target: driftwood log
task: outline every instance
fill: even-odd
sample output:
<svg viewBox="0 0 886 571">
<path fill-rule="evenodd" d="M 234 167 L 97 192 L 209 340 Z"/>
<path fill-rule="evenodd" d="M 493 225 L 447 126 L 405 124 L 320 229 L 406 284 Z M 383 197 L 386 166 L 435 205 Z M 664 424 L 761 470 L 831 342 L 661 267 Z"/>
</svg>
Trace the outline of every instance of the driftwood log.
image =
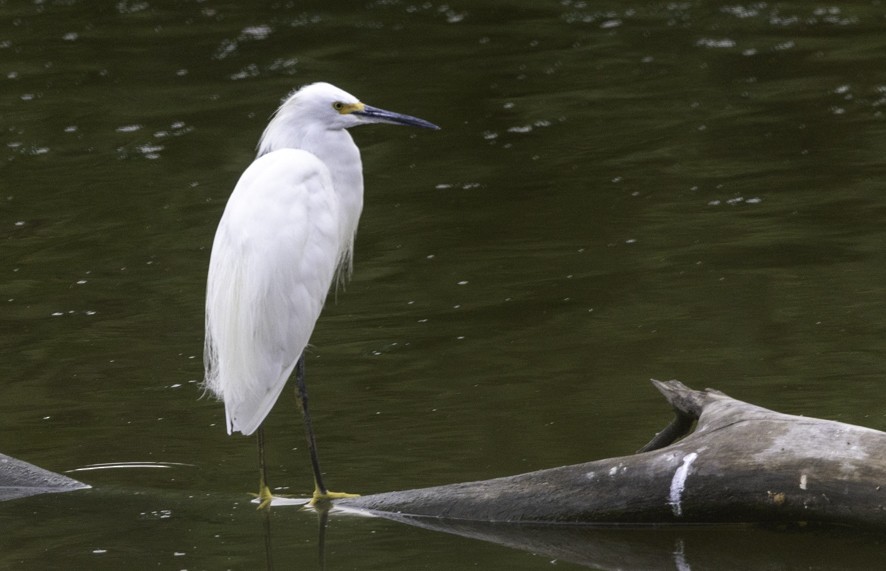
<svg viewBox="0 0 886 571">
<path fill-rule="evenodd" d="M 66 476 L 52 472 L 12 457 L 0 453 L 0 501 L 6 501 L 40 494 L 64 492 L 91 488 L 89 486 Z"/>
<path fill-rule="evenodd" d="M 714 524 L 754 522 L 841 524 L 881 530 L 886 527 L 886 433 L 839 422 L 783 414 L 739 401 L 713 390 L 695 391 L 676 381 L 652 381 L 673 407 L 677 418 L 637 454 L 488 480 L 366 496 L 336 502 L 336 507 L 431 527 L 434 521 L 495 523 L 608 525 L 631 524 Z"/>
</svg>

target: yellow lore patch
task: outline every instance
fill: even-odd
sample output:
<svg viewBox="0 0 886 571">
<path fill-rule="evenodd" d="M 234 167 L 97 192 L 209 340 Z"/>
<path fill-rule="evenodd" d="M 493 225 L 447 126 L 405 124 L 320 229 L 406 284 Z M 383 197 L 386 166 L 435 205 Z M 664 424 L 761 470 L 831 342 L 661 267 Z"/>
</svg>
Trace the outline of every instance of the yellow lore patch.
<svg viewBox="0 0 886 571">
<path fill-rule="evenodd" d="M 365 108 L 364 104 L 359 102 L 346 104 L 347 103 L 337 102 L 333 104 L 333 108 L 343 115 L 348 114 L 359 111 L 361 111 Z"/>
</svg>

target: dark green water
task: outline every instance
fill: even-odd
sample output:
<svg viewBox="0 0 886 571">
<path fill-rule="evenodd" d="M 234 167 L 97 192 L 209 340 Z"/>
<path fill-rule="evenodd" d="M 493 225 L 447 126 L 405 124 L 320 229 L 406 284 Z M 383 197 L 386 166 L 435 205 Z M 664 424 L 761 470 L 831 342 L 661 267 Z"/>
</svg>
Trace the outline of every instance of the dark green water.
<svg viewBox="0 0 886 571">
<path fill-rule="evenodd" d="M 366 493 L 479 479 L 631 453 L 669 420 L 669 410 L 647 379 L 675 378 L 778 410 L 886 429 L 886 162 L 886 9 L 881 2 L 784 3 L 462 2 L 271 2 L 0 2 L 0 383 L 0 451 L 59 472 L 130 461 L 157 465 L 73 472 L 93 490 L 0 504 L 0 569 L 252 569 L 266 566 L 265 528 L 246 495 L 256 486 L 254 442 L 225 434 L 223 406 L 200 396 L 204 280 L 214 228 L 272 110 L 293 87 L 318 80 L 333 82 L 371 104 L 423 117 L 444 127 L 435 133 L 379 126 L 353 132 L 363 151 L 366 192 L 353 280 L 326 309 L 314 334 L 307 369 L 323 463 L 331 487 Z M 886 552 L 873 538 L 734 530 L 634 535 L 621 553 L 635 553 L 664 542 L 675 553 L 661 568 L 746 569 L 767 560 L 775 568 L 871 568 Z M 328 569 L 539 569 L 551 566 L 552 557 L 376 520 L 335 518 L 327 531 Z M 310 476 L 294 401 L 287 393 L 268 420 L 272 484 L 297 495 L 310 491 Z M 276 568 L 317 568 L 317 522 L 311 514 L 281 507 L 271 514 L 272 554 Z"/>
</svg>

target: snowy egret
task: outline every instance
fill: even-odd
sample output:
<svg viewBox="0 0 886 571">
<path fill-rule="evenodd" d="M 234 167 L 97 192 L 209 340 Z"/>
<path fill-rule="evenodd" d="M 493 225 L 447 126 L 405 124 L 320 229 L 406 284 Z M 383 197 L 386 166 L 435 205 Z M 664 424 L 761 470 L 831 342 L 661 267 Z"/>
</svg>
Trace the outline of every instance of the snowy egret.
<svg viewBox="0 0 886 571">
<path fill-rule="evenodd" d="M 221 217 L 212 248 L 207 283 L 204 350 L 205 386 L 224 402 L 228 433 L 257 434 L 260 469 L 260 507 L 268 506 L 272 498 L 266 475 L 262 424 L 294 370 L 297 401 L 302 412 L 315 485 L 312 503 L 344 495 L 328 491 L 321 478 L 304 379 L 304 351 L 333 281 L 349 276 L 354 239 L 363 202 L 363 179 L 360 152 L 346 129 L 364 124 L 383 123 L 438 129 L 436 125 L 415 117 L 394 113 L 366 105 L 350 94 L 328 83 L 313 83 L 293 92 L 279 107 L 259 140 L 257 157 L 242 174 Z"/>
</svg>

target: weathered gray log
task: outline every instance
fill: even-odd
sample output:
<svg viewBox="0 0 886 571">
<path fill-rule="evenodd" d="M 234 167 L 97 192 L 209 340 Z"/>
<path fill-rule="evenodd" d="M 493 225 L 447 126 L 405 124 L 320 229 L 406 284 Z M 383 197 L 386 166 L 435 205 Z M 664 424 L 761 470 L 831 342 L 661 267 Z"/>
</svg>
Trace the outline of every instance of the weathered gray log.
<svg viewBox="0 0 886 571">
<path fill-rule="evenodd" d="M 52 472 L 9 456 L 0 453 L 0 501 L 6 501 L 40 494 L 64 492 L 90 488 L 89 486 L 66 476 Z"/>
<path fill-rule="evenodd" d="M 714 390 L 694 391 L 676 381 L 654 382 L 675 410 L 678 420 L 637 454 L 488 480 L 366 496 L 336 502 L 336 506 L 401 519 L 405 516 L 481 522 L 600 524 L 647 524 L 773 522 L 812 522 L 886 528 L 886 433 L 839 422 L 783 414 L 736 400 Z M 687 431 L 695 419 L 696 431 L 676 443 L 670 442 Z"/>
</svg>

